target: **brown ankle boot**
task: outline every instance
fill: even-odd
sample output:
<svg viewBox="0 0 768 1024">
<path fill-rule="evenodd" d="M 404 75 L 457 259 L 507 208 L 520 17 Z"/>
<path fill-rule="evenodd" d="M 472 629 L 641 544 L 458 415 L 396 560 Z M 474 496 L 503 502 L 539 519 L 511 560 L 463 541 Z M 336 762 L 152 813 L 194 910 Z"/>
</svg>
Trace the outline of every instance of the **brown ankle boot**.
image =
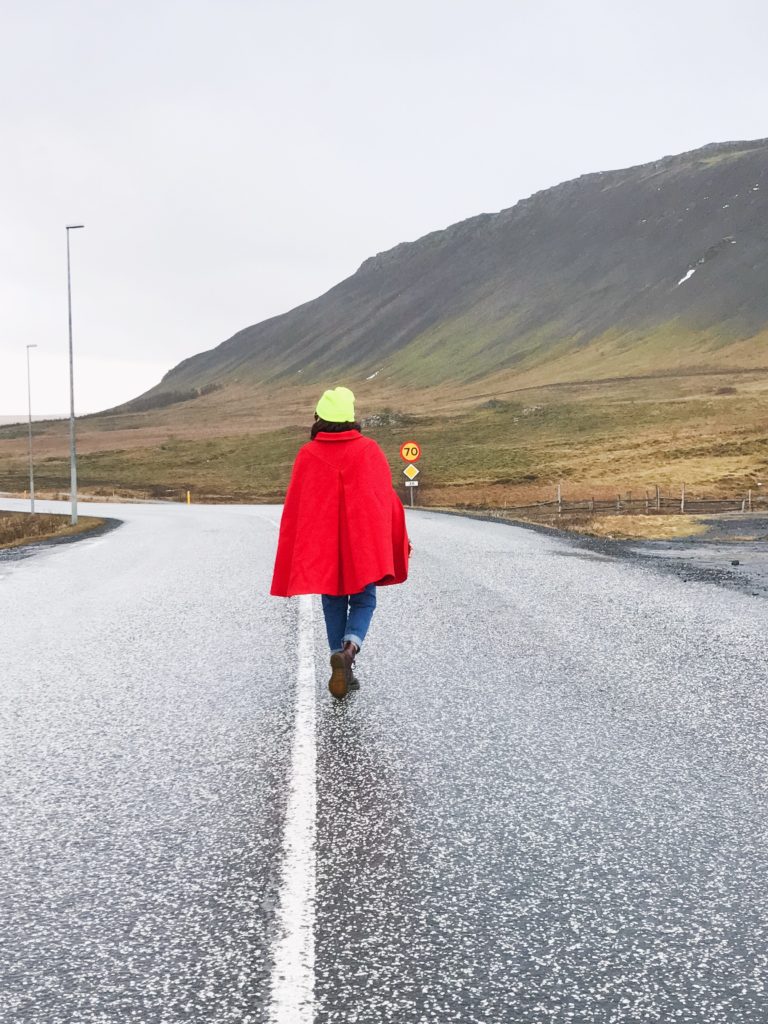
<svg viewBox="0 0 768 1024">
<path fill-rule="evenodd" d="M 355 688 L 352 667 L 358 649 L 354 643 L 348 641 L 344 643 L 342 651 L 333 653 L 330 658 L 330 663 L 332 671 L 328 686 L 330 692 L 336 699 L 341 699 L 346 696 L 350 688 Z"/>
<path fill-rule="evenodd" d="M 342 653 L 349 658 L 350 666 L 354 664 L 355 657 L 359 650 L 357 646 L 352 641 L 346 641 L 344 644 Z"/>
<path fill-rule="evenodd" d="M 350 672 L 348 684 L 348 690 L 360 690 L 360 684 L 354 672 L 355 657 L 359 650 L 353 642 L 347 642 L 344 646 L 346 655 L 348 653 L 351 658 L 350 667 Z"/>
</svg>

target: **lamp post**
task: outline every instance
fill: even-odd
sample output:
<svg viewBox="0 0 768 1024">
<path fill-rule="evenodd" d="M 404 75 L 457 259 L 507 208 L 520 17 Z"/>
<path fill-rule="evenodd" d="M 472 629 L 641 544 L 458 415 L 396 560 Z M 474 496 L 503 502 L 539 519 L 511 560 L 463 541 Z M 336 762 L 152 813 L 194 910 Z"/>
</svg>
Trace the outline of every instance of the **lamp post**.
<svg viewBox="0 0 768 1024">
<path fill-rule="evenodd" d="M 35 508 L 34 475 L 33 468 L 32 435 L 32 414 L 31 389 L 30 349 L 38 346 L 35 344 L 26 344 L 27 358 L 28 396 L 28 436 L 29 458 L 29 476 L 30 498 L 30 512 L 34 514 Z"/>
<path fill-rule="evenodd" d="M 70 256 L 70 231 L 84 228 L 84 225 L 66 225 L 67 253 L 67 274 L 68 308 L 69 348 L 70 387 L 70 445 L 71 479 L 70 493 L 71 503 L 71 524 L 76 525 L 78 521 L 77 512 L 77 476 L 74 395 L 73 347 Z"/>
</svg>

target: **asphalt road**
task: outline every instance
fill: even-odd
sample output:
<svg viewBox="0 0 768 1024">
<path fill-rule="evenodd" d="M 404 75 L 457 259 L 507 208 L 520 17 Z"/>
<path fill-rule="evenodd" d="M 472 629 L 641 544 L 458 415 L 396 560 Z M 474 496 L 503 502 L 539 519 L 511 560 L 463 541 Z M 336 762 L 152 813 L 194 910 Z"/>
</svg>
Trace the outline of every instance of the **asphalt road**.
<svg viewBox="0 0 768 1024">
<path fill-rule="evenodd" d="M 411 1022 L 763 1024 L 768 1019 L 767 600 L 653 570 L 652 565 L 583 551 L 562 540 L 510 526 L 416 512 L 408 518 L 415 549 L 410 582 L 382 592 L 369 640 L 358 661 L 362 690 L 338 704 L 326 693 L 327 661 L 318 599 L 282 601 L 267 596 L 279 508 L 88 505 L 126 522 L 108 535 L 0 558 L 0 1020 L 22 1024 L 96 1024 Z"/>
</svg>

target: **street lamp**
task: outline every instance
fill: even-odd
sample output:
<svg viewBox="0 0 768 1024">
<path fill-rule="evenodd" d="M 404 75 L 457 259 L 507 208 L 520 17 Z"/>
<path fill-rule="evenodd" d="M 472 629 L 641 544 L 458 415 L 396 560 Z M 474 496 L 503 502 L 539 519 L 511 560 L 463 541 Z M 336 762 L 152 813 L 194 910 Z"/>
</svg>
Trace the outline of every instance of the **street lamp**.
<svg viewBox="0 0 768 1024">
<path fill-rule="evenodd" d="M 29 476 L 30 498 L 30 512 L 34 514 L 35 508 L 34 475 L 33 470 L 32 435 L 32 414 L 31 391 L 30 350 L 32 348 L 38 347 L 37 344 L 26 344 L 27 355 L 28 397 L 28 422 L 29 432 L 28 436 L 29 458 Z"/>
<path fill-rule="evenodd" d="M 70 231 L 84 228 L 84 225 L 66 225 L 67 251 L 67 271 L 68 305 L 69 349 L 70 384 L 70 445 L 71 479 L 70 493 L 71 501 L 71 524 L 76 525 L 78 521 L 77 512 L 77 477 L 74 396 L 73 348 L 72 327 L 71 276 L 70 265 Z"/>
</svg>

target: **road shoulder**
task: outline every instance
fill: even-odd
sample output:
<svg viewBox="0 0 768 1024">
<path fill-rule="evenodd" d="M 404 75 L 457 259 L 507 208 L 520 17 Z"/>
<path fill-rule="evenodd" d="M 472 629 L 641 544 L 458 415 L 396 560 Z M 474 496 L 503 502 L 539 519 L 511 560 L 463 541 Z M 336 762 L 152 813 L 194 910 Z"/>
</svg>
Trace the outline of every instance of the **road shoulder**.
<svg viewBox="0 0 768 1024">
<path fill-rule="evenodd" d="M 768 522 L 768 516 L 735 515 L 727 517 L 705 517 L 708 528 L 706 533 L 695 537 L 665 541 L 622 540 L 586 535 L 529 522 L 514 520 L 489 513 L 421 508 L 418 513 L 439 513 L 512 526 L 557 538 L 569 544 L 576 558 L 581 553 L 635 561 L 655 571 L 675 575 L 684 582 L 695 581 L 719 585 L 755 597 L 768 597 Z"/>
</svg>

